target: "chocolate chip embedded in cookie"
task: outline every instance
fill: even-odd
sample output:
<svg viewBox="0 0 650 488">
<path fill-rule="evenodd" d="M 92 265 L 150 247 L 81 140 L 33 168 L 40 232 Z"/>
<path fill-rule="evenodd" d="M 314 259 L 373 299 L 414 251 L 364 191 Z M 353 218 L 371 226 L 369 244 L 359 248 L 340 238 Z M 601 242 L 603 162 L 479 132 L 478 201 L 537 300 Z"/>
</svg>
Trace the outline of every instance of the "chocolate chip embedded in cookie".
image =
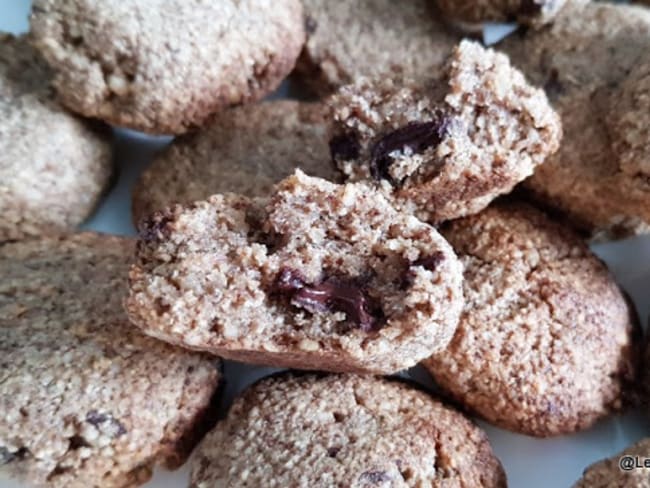
<svg viewBox="0 0 650 488">
<path fill-rule="evenodd" d="M 581 479 L 574 484 L 572 488 L 608 488 L 617 487 L 650 488 L 650 469 L 645 463 L 650 461 L 650 439 L 646 438 L 640 441 L 611 457 L 597 462 L 586 468 Z"/>
<path fill-rule="evenodd" d="M 464 41 L 454 50 L 441 79 L 425 84 L 409 84 L 391 79 L 363 80 L 343 88 L 329 99 L 335 122 L 334 134 L 330 144 L 332 157 L 349 181 L 365 181 L 373 184 L 402 207 L 433 224 L 478 212 L 498 195 L 510 192 L 516 184 L 532 174 L 534 168 L 558 148 L 561 135 L 560 119 L 550 106 L 542 90 L 531 87 L 520 72 L 511 67 L 506 56 L 484 48 L 474 42 Z"/>
<path fill-rule="evenodd" d="M 130 294 L 126 306 L 132 321 L 148 334 L 168 342 L 246 362 L 307 369 L 390 373 L 409 367 L 446 346 L 454 332 L 463 302 L 461 290 L 462 269 L 448 243 L 431 227 L 406 214 L 398 212 L 380 194 L 362 184 L 337 185 L 299 172 L 281 182 L 267 202 L 230 194 L 218 195 L 186 207 L 177 206 L 155 216 L 142 227 L 136 262 L 130 272 Z"/>
<path fill-rule="evenodd" d="M 332 375 L 321 377 L 310 375 L 297 376 L 284 374 L 258 382 L 236 399 L 226 418 L 204 439 L 191 463 L 191 487 L 239 486 L 244 483 L 251 486 L 304 487 L 341 486 L 358 488 L 412 486 L 466 486 L 492 488 L 506 486 L 505 473 L 489 444 L 487 437 L 479 428 L 459 413 L 445 406 L 427 394 L 399 382 L 370 377 Z"/>
<path fill-rule="evenodd" d="M 460 0 L 437 0 L 436 4 L 445 15 L 452 20 L 471 23 L 517 21 L 523 24 L 539 27 L 552 21 L 561 9 L 568 3 L 585 3 L 589 0 L 482 0 L 476 1 Z"/>
<path fill-rule="evenodd" d="M 320 104 L 281 100 L 248 105 L 226 111 L 200 132 L 177 139 L 144 171 L 133 192 L 133 213 L 136 222 L 174 203 L 186 204 L 206 198 L 215 193 L 232 192 L 254 197 L 270 195 L 274 184 L 293 173 L 298 168 L 310 175 L 335 181 L 341 178 L 330 161 L 328 145 L 328 125 L 324 107 Z"/>
<path fill-rule="evenodd" d="M 17 477 L 30 485 L 56 488 L 121 487 L 142 485 L 151 475 L 154 465 L 160 463 L 172 468 L 179 466 L 212 423 L 213 399 L 220 377 L 218 359 L 191 353 L 148 338 L 129 323 L 122 305 L 134 240 L 89 233 L 68 236 L 26 240 L 0 246 L 0 412 L 0 471 Z"/>
<path fill-rule="evenodd" d="M 0 112 L 2 116 L 2 126 L 0 130 L 0 242 L 72 229 L 85 220 L 92 211 L 109 183 L 112 172 L 111 153 L 108 134 L 102 134 L 54 103 L 49 85 L 51 73 L 24 37 L 0 33 Z"/>
<path fill-rule="evenodd" d="M 545 215 L 529 206 L 515 203 L 503 204 L 488 207 L 480 214 L 450 223 L 443 232 L 458 254 L 464 266 L 464 289 L 466 305 L 455 335 L 447 349 L 424 362 L 440 386 L 469 409 L 498 426 L 529 435 L 548 436 L 569 433 L 588 428 L 598 420 L 622 408 L 636 376 L 640 330 L 633 310 L 603 264 L 572 231 L 548 219 Z"/>
<path fill-rule="evenodd" d="M 70 110 L 114 124 L 153 133 L 183 133 L 206 123 L 211 115 L 228 107 L 260 99 L 275 89 L 292 68 L 304 42 L 302 8 L 299 0 L 228 0 L 203 2 L 179 0 L 125 0 L 109 3 L 99 0 L 35 0 L 31 17 L 31 33 L 35 44 L 55 72 L 55 85 L 60 99 Z"/>
<path fill-rule="evenodd" d="M 412 77 L 416 79 L 429 78 L 439 72 L 450 49 L 460 40 L 461 36 L 445 27 L 429 0 L 412 0 L 397 2 L 390 0 L 339 0 L 335 3 L 325 0 L 303 0 L 307 38 L 294 72 L 294 78 L 321 96 L 327 95 L 339 87 L 350 83 L 363 76 L 385 75 L 391 77 L 398 75 Z"/>
</svg>

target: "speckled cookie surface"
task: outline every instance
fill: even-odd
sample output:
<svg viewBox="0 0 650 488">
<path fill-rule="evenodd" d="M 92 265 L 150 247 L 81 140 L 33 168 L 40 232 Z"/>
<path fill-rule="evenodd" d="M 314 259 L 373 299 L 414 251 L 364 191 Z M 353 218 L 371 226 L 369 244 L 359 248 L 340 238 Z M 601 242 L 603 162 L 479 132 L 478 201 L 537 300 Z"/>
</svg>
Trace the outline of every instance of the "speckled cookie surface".
<svg viewBox="0 0 650 488">
<path fill-rule="evenodd" d="M 516 21 L 520 23 L 537 27 L 541 26 L 552 21 L 561 9 L 568 3 L 584 3 L 589 0 L 480 0 L 476 1 L 464 0 L 437 0 L 436 4 L 443 14 L 452 20 L 471 23 Z"/>
<path fill-rule="evenodd" d="M 462 270 L 450 246 L 433 228 L 406 214 L 397 212 L 382 196 L 362 184 L 337 185 L 299 172 L 281 182 L 267 202 L 230 194 L 218 195 L 184 208 L 178 206 L 156 215 L 142 226 L 136 263 L 130 271 L 130 293 L 126 304 L 131 320 L 148 334 L 173 343 L 246 362 L 302 369 L 389 373 L 409 367 L 446 346 L 454 332 L 463 302 L 461 288 Z"/>
<path fill-rule="evenodd" d="M 371 377 L 343 376 L 297 376 L 284 375 L 262 381 L 247 390 L 233 405 L 226 419 L 204 439 L 192 461 L 191 488 L 203 488 L 255 486 L 286 487 L 344 486 L 352 488 L 441 486 L 505 487 L 505 475 L 483 432 L 459 413 L 443 405 L 425 393 L 399 383 Z"/>
<path fill-rule="evenodd" d="M 490 207 L 477 215 L 451 223 L 443 232 L 458 254 L 464 266 L 464 289 L 466 304 L 456 334 L 447 349 L 424 363 L 440 386 L 468 408 L 500 427 L 535 436 L 549 436 L 581 430 L 623 406 L 627 390 L 635 379 L 639 337 L 634 314 L 606 268 L 574 233 L 551 221 L 541 212 L 522 204 L 504 203 Z"/>
<path fill-rule="evenodd" d="M 562 117 L 565 136 L 560 150 L 545 163 L 526 184 L 532 195 L 540 201 L 565 213 L 575 224 L 599 238 L 625 236 L 630 234 L 650 232 L 650 187 L 648 172 L 650 129 L 646 121 L 649 92 L 648 77 L 650 34 L 650 10 L 637 6 L 593 2 L 581 7 L 564 8 L 550 28 L 507 39 L 498 47 L 510 55 L 512 63 L 520 68 L 532 81 L 545 87 L 551 101 Z"/>
<path fill-rule="evenodd" d="M 450 50 L 461 37 L 444 26 L 430 0 L 409 0 L 397 2 L 389 0 L 343 0 L 332 3 L 326 0 L 303 0 L 307 40 L 296 66 L 295 77 L 321 96 L 329 93 L 341 86 L 353 82 L 359 77 L 384 74 L 390 77 L 399 74 L 419 79 L 425 79 L 436 76 Z"/>
<path fill-rule="evenodd" d="M 113 124 L 154 133 L 181 133 L 204 124 L 210 115 L 227 107 L 259 99 L 271 92 L 292 69 L 304 41 L 302 10 L 299 0 L 228 0 L 220 1 L 188 0 L 130 0 L 115 2 L 96 0 L 35 0 L 30 23 L 36 44 L 55 72 L 55 84 L 61 101 L 70 109 L 86 116 L 99 118 Z"/>
<path fill-rule="evenodd" d="M 94 208 L 110 178 L 112 167 L 110 148 L 106 137 L 90 129 L 86 124 L 53 103 L 49 85 L 49 71 L 24 38 L 0 33 L 0 111 L 2 118 L 0 129 L 0 241 L 16 239 L 69 229 L 81 223 Z"/>
<path fill-rule="evenodd" d="M 542 90 L 529 85 L 520 72 L 510 66 L 507 57 L 469 41 L 464 41 L 453 50 L 440 79 L 426 84 L 411 84 L 387 79 L 363 80 L 342 88 L 326 102 L 332 107 L 335 129 L 330 142 L 332 157 L 349 181 L 368 181 L 407 211 L 413 212 L 421 219 L 435 223 L 479 212 L 499 195 L 510 192 L 516 184 L 532 174 L 534 169 L 558 148 L 561 136 L 561 123 Z"/>
<path fill-rule="evenodd" d="M 265 196 L 271 193 L 273 185 L 299 168 L 307 174 L 335 181 L 340 178 L 330 159 L 328 144 L 328 125 L 323 105 L 284 100 L 249 105 L 227 111 L 202 131 L 178 139 L 146 169 L 133 191 L 133 214 L 136 222 L 156 211 L 160 210 L 173 203 L 185 204 L 204 199 L 216 193 L 234 192 L 253 197 Z"/>
<path fill-rule="evenodd" d="M 219 381 L 218 360 L 180 350 L 144 336 L 128 322 L 122 307 L 129 261 L 133 252 L 134 241 L 105 235 L 86 233 L 67 237 L 38 239 L 0 245 L 0 412 L 0 469 L 37 486 L 76 488 L 120 488 L 140 485 L 148 479 L 154 464 L 161 462 L 173 468 L 181 464 L 201 434 L 200 425 Z"/>
<path fill-rule="evenodd" d="M 581 479 L 577 481 L 573 488 L 650 488 L 650 468 L 636 467 L 630 470 L 625 470 L 621 469 L 620 461 L 623 456 L 631 456 L 636 464 L 637 460 L 642 463 L 645 459 L 650 459 L 650 439 L 646 438 L 638 442 L 612 457 L 593 464 L 586 469 Z"/>
</svg>

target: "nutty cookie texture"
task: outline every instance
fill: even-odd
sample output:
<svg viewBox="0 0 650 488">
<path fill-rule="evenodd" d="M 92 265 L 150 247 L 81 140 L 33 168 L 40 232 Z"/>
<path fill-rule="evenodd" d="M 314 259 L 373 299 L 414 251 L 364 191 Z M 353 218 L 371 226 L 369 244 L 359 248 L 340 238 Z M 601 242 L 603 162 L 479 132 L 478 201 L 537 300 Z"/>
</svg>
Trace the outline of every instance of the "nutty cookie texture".
<svg viewBox="0 0 650 488">
<path fill-rule="evenodd" d="M 324 377 L 283 375 L 258 382 L 236 399 L 227 417 L 204 439 L 191 463 L 191 488 L 239 487 L 244 486 L 292 487 L 343 486 L 356 488 L 441 486 L 506 487 L 506 476 L 485 435 L 477 426 L 454 410 L 445 406 L 425 393 L 398 382 L 378 378 L 334 375 Z"/>
<path fill-rule="evenodd" d="M 47 233 L 65 231 L 78 225 L 91 213 L 109 182 L 112 171 L 111 151 L 108 139 L 54 103 L 49 85 L 50 72 L 28 43 L 26 37 L 0 34 L 0 111 L 3 120 L 0 129 L 0 241 L 15 240 Z"/>
<path fill-rule="evenodd" d="M 440 15 L 429 0 L 408 0 L 396 2 L 391 0 L 341 0 L 334 2 L 323 0 L 303 0 L 307 39 L 296 65 L 293 77 L 320 96 L 325 96 L 339 87 L 353 82 L 361 76 L 408 76 L 416 79 L 429 78 L 440 70 L 449 52 L 460 39 L 460 35 L 448 29 L 440 20 Z"/>
<path fill-rule="evenodd" d="M 612 457 L 593 464 L 586 469 L 581 479 L 574 484 L 573 488 L 650 488 L 650 469 L 639 467 L 626 471 L 621 468 L 620 459 L 625 456 L 631 456 L 635 463 L 637 455 L 640 459 L 646 459 L 650 458 L 650 439 L 646 438 L 638 442 Z"/>
<path fill-rule="evenodd" d="M 332 157 L 349 181 L 370 181 L 400 207 L 431 223 L 435 223 L 475 213 L 483 209 L 498 195 L 510 192 L 516 184 L 532 174 L 534 169 L 558 148 L 562 130 L 560 119 L 550 106 L 543 90 L 531 87 L 520 72 L 511 67 L 507 57 L 469 41 L 463 41 L 454 50 L 440 79 L 424 84 L 411 84 L 389 79 L 363 80 L 343 88 L 329 100 L 335 125 L 330 143 Z"/>
<path fill-rule="evenodd" d="M 569 433 L 587 428 L 601 418 L 623 407 L 636 377 L 640 329 L 634 312 L 606 268 L 573 232 L 549 219 L 539 211 L 520 203 L 499 203 L 477 215 L 452 222 L 443 231 L 464 265 L 464 290 L 466 304 L 455 335 L 447 349 L 424 362 L 440 386 L 469 409 L 497 426 L 534 436 L 548 436 Z"/>
<path fill-rule="evenodd" d="M 205 124 L 211 115 L 228 107 L 260 99 L 275 89 L 292 68 L 304 42 L 302 7 L 299 0 L 226 0 L 209 2 L 198 0 L 123 0 L 117 3 L 98 0 L 35 0 L 31 17 L 31 27 L 35 45 L 42 53 L 56 74 L 54 82 L 60 99 L 70 110 L 114 124 L 153 133 L 182 133 Z"/>
<path fill-rule="evenodd" d="M 559 151 L 548 159 L 525 184 L 532 197 L 541 203 L 565 214 L 571 222 L 597 239 L 614 238 L 650 232 L 650 169 L 650 126 L 647 122 L 650 93 L 648 47 L 650 43 L 650 10 L 639 6 L 593 2 L 583 6 L 568 5 L 548 28 L 507 39 L 498 47 L 510 56 L 512 63 L 521 69 L 533 82 L 544 86 L 552 103 L 562 117 L 565 136 Z"/>
<path fill-rule="evenodd" d="M 471 0 L 437 0 L 436 4 L 446 17 L 457 21 L 473 23 L 490 22 L 505 22 L 515 20 L 523 24 L 539 27 L 552 21 L 561 9 L 568 3 L 573 2 L 584 3 L 588 0 Z"/>
<path fill-rule="evenodd" d="M 281 182 L 269 200 L 262 201 L 232 194 L 217 195 L 187 207 L 176 206 L 156 215 L 142 227 L 136 262 L 130 273 L 130 293 L 125 305 L 132 321 L 148 334 L 168 342 L 246 362 L 303 369 L 383 373 L 391 373 L 409 367 L 446 346 L 454 332 L 463 303 L 461 287 L 462 269 L 449 244 L 432 228 L 409 215 L 397 212 L 381 195 L 361 184 L 338 185 L 316 178 L 297 173 Z"/>
<path fill-rule="evenodd" d="M 328 142 L 328 121 L 325 108 L 320 104 L 281 100 L 248 105 L 226 111 L 201 132 L 178 138 L 144 171 L 133 192 L 133 214 L 136 222 L 174 203 L 188 204 L 208 197 L 216 193 L 232 192 L 254 197 L 270 195 L 273 185 L 291 174 L 298 168 L 310 175 L 336 181 L 341 177 L 330 161 Z"/>
<path fill-rule="evenodd" d="M 140 485 L 150 477 L 154 464 L 159 462 L 171 467 L 179 466 L 205 431 L 210 428 L 209 417 L 220 375 L 218 360 L 172 347 L 143 335 L 129 323 L 121 305 L 134 244 L 130 239 L 84 233 L 65 237 L 50 237 L 0 245 L 0 438 L 0 470 L 36 486 L 75 488 L 121 488 Z"/>
</svg>

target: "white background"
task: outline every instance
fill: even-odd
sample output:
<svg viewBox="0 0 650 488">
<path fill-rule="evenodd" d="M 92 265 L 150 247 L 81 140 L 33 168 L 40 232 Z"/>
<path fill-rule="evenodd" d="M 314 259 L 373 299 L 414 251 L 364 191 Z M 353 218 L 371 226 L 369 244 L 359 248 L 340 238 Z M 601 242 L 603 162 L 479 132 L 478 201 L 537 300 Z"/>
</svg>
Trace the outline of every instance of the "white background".
<svg viewBox="0 0 650 488">
<path fill-rule="evenodd" d="M 541 488 L 570 486 L 577 479 L 588 464 L 617 452 L 633 442 L 650 434 L 650 423 L 641 412 L 631 412 L 622 417 L 606 420 L 589 430 L 576 435 L 549 439 L 536 439 L 504 431 L 478 421 L 487 431 L 495 452 L 505 467 L 511 487 Z M 92 217 L 82 228 L 124 235 L 134 234 L 130 216 L 130 193 L 132 185 L 155 151 L 170 141 L 167 137 L 151 138 L 125 131 L 115 131 L 115 160 L 119 173 L 118 181 Z M 650 236 L 604 245 L 594 246 L 594 250 L 606 261 L 621 284 L 633 297 L 645 327 L 650 308 Z M 0 30 L 18 33 L 27 30 L 28 0 L 0 0 Z M 245 386 L 271 370 L 227 363 L 224 370 L 228 379 L 226 390 L 226 403 Z M 147 486 L 159 488 L 187 487 L 187 467 L 174 473 L 159 472 Z M 416 370 L 409 372 L 415 379 L 428 385 L 431 381 L 424 372 Z M 17 488 L 21 485 L 0 476 L 0 488 Z M 277 97 L 287 92 L 284 86 Z"/>
</svg>

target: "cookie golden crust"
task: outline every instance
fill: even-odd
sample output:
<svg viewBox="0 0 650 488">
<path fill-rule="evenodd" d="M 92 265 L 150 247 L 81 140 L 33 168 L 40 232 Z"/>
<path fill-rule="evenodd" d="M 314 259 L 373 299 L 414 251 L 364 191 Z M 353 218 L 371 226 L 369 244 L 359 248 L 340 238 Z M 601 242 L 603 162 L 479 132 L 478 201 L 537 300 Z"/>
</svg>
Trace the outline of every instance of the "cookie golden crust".
<svg viewBox="0 0 650 488">
<path fill-rule="evenodd" d="M 50 72 L 28 43 L 26 37 L 0 34 L 0 111 L 2 115 L 2 128 L 0 132 L 0 242 L 68 230 L 80 224 L 93 210 L 110 180 L 113 169 L 108 135 L 92 129 L 88 124 L 67 112 L 53 102 L 50 87 Z"/>
<path fill-rule="evenodd" d="M 2 367 L 0 386 L 0 469 L 33 485 L 57 488 L 124 487 L 141 485 L 149 478 L 155 464 L 178 467 L 209 426 L 212 399 L 220 379 L 219 360 L 172 347 L 144 336 L 129 323 L 122 308 L 129 262 L 132 258 L 134 240 L 84 232 L 69 236 L 28 240 L 0 246 L 0 355 Z"/>
<path fill-rule="evenodd" d="M 337 185 L 299 172 L 281 182 L 268 200 L 254 200 L 232 194 L 218 195 L 186 207 L 178 206 L 157 214 L 142 226 L 136 263 L 130 271 L 130 291 L 126 307 L 132 321 L 148 334 L 168 342 L 238 360 L 258 364 L 329 371 L 391 373 L 409 367 L 446 346 L 454 332 L 463 302 L 461 289 L 462 269 L 452 250 L 436 230 L 409 215 L 398 212 L 380 194 L 361 184 Z"/>
<path fill-rule="evenodd" d="M 650 458 L 650 439 L 646 438 L 638 442 L 610 458 L 597 462 L 586 468 L 581 479 L 577 481 L 573 488 L 650 488 L 650 469 L 638 467 L 628 470 L 624 470 L 621 466 L 630 466 L 630 460 L 636 464 L 637 458 L 642 460 Z"/>
<path fill-rule="evenodd" d="M 335 181 L 340 180 L 340 176 L 331 161 L 328 143 L 328 122 L 323 105 L 284 100 L 247 105 L 226 111 L 218 117 L 207 127 L 197 133 L 178 138 L 144 171 L 133 192 L 133 215 L 136 222 L 174 203 L 186 204 L 205 199 L 216 193 L 232 192 L 252 197 L 266 196 L 272 193 L 273 185 L 299 169 L 307 174 Z"/>
<path fill-rule="evenodd" d="M 452 222 L 443 231 L 464 265 L 464 290 L 466 304 L 455 335 L 447 349 L 424 362 L 440 386 L 469 409 L 498 426 L 518 432 L 541 437 L 569 433 L 587 428 L 603 417 L 622 408 L 636 375 L 640 330 L 633 310 L 605 267 L 576 235 L 531 207 L 517 203 L 502 203 L 490 207 L 478 215 Z"/>
<path fill-rule="evenodd" d="M 650 187 L 647 163 L 650 158 L 650 127 L 647 123 L 650 86 L 648 81 L 650 33 L 650 10 L 638 6 L 593 2 L 583 6 L 567 6 L 550 27 L 507 39 L 498 47 L 510 56 L 512 63 L 523 71 L 534 83 L 544 86 L 551 102 L 562 117 L 564 136 L 560 150 L 548 159 L 525 184 L 532 196 L 540 202 L 564 213 L 574 224 L 597 238 L 614 238 L 650 232 Z"/>
<path fill-rule="evenodd" d="M 297 63 L 293 77 L 320 96 L 325 96 L 339 87 L 353 82 L 360 77 L 387 75 L 391 77 L 398 75 L 411 77 L 420 80 L 436 76 L 451 48 L 460 40 L 461 36 L 448 29 L 440 20 L 440 15 L 429 0 L 409 0 L 397 2 L 389 0 L 344 0 L 333 3 L 326 0 L 303 0 L 307 40 Z"/>
<path fill-rule="evenodd" d="M 194 0 L 130 0 L 115 2 L 96 0 L 35 0 L 30 23 L 34 42 L 54 71 L 54 83 L 60 99 L 70 110 L 114 124 L 153 133 L 182 133 L 205 124 L 211 115 L 228 107 L 260 99 L 275 89 L 292 68 L 304 42 L 302 10 L 299 0 L 257 0 L 205 2 Z"/>
<path fill-rule="evenodd" d="M 301 376 L 283 375 L 259 382 L 236 399 L 227 417 L 204 439 L 192 461 L 191 488 L 203 488 L 253 486 L 284 487 L 347 486 L 356 488 L 387 487 L 446 486 L 506 487 L 505 474 L 482 431 L 459 413 L 443 405 L 425 393 L 398 382 L 370 377 L 346 376 Z"/>
<path fill-rule="evenodd" d="M 560 119 L 551 107 L 543 91 L 528 84 L 523 75 L 511 66 L 506 56 L 471 41 L 462 41 L 451 53 L 440 78 L 423 84 L 386 79 L 364 80 L 342 88 L 327 101 L 332 110 L 335 128 L 330 144 L 333 158 L 348 181 L 364 181 L 375 186 L 398 206 L 433 224 L 479 212 L 498 196 L 510 192 L 515 185 L 532 174 L 534 169 L 558 149 L 562 133 Z"/>
</svg>

